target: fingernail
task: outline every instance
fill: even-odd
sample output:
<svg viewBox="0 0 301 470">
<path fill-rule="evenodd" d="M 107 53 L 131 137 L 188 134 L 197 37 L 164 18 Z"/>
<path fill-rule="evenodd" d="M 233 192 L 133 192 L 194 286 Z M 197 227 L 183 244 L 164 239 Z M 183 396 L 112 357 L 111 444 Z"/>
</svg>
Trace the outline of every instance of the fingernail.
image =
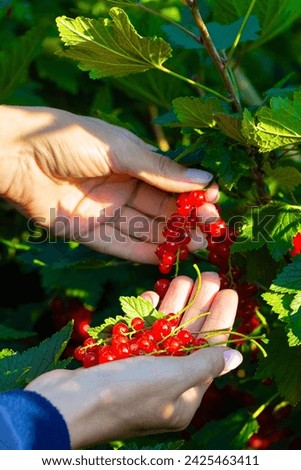
<svg viewBox="0 0 301 470">
<path fill-rule="evenodd" d="M 233 370 L 234 369 L 240 365 L 243 359 L 243 358 L 240 352 L 236 350 L 230 349 L 226 349 L 223 354 L 225 363 L 224 372 Z"/>
<path fill-rule="evenodd" d="M 190 169 L 190 168 L 186 170 L 185 175 L 185 179 L 187 179 L 194 182 L 203 184 L 207 184 L 212 180 L 213 176 L 211 173 L 202 170 L 194 169 Z"/>
</svg>

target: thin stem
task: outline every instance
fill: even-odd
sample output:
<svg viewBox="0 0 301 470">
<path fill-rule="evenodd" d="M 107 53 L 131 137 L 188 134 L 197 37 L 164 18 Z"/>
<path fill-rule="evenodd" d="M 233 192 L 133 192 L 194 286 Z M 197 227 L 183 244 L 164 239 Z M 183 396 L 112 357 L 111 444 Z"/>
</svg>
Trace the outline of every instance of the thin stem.
<svg viewBox="0 0 301 470">
<path fill-rule="evenodd" d="M 205 24 L 198 8 L 198 4 L 197 0 L 190 0 L 186 2 L 190 9 L 196 25 L 200 31 L 201 37 L 201 41 L 210 56 L 216 67 L 230 96 L 233 109 L 236 112 L 241 113 L 241 106 L 238 98 L 235 91 L 231 78 L 227 69 L 225 66 L 225 61 L 221 57 L 218 52 L 212 40 L 208 30 Z"/>
<path fill-rule="evenodd" d="M 257 0 L 252 0 L 244 18 L 240 28 L 235 39 L 229 52 L 228 55 L 227 61 L 225 65 L 227 67 L 230 62 L 236 48 L 241 38 L 243 31 L 244 30 L 248 20 L 255 5 Z"/>
<path fill-rule="evenodd" d="M 275 394 L 271 397 L 263 404 L 252 414 L 252 418 L 255 419 L 262 413 L 267 406 L 268 406 L 280 395 L 278 391 L 276 394 Z"/>
<path fill-rule="evenodd" d="M 212 89 L 192 80 L 173 71 L 164 67 L 162 64 L 161 66 L 156 67 L 163 72 L 175 77 L 193 86 L 204 90 L 208 92 L 213 94 L 219 98 L 229 103 L 231 103 L 232 100 L 224 96 Z"/>
</svg>

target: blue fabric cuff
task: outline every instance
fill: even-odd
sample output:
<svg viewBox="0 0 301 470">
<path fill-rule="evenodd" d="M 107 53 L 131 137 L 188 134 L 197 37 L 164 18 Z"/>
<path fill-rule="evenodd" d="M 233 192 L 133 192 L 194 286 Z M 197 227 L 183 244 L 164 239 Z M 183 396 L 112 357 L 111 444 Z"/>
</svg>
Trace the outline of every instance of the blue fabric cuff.
<svg viewBox="0 0 301 470">
<path fill-rule="evenodd" d="M 21 390 L 14 390 L 0 394 L 0 450 L 26 450 L 65 450 L 71 447 L 68 429 L 65 420 L 58 410 L 44 397 L 34 392 Z"/>
</svg>

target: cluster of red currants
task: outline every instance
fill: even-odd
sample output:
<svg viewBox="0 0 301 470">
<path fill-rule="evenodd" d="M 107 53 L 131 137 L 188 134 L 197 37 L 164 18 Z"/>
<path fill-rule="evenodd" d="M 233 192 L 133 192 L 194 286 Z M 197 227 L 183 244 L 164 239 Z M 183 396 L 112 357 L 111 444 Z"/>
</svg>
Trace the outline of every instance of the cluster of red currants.
<svg viewBox="0 0 301 470">
<path fill-rule="evenodd" d="M 113 326 L 112 331 L 107 340 L 98 341 L 90 337 L 84 341 L 83 345 L 76 348 L 74 352 L 74 357 L 83 364 L 85 368 L 101 364 L 130 357 L 147 355 L 164 356 L 170 355 L 179 356 L 186 355 L 193 351 L 205 346 L 208 342 L 203 338 L 196 338 L 187 330 L 178 328 L 179 319 L 179 315 L 173 313 L 169 313 L 163 318 L 157 318 L 152 325 L 148 325 L 142 317 L 135 317 L 128 324 L 124 322 L 120 321 Z"/>
<path fill-rule="evenodd" d="M 208 236 L 217 237 L 224 235 L 227 230 L 227 224 L 220 218 L 210 223 L 205 223 L 199 218 L 197 213 L 199 208 L 206 202 L 205 196 L 206 192 L 204 189 L 187 193 L 181 193 L 177 198 L 176 202 L 177 208 L 177 212 L 171 214 L 167 221 L 162 233 L 166 240 L 157 246 L 156 253 L 160 261 L 159 268 L 160 273 L 167 275 L 172 271 L 174 264 L 187 259 L 189 254 L 188 245 L 191 240 L 191 230 L 196 229 L 203 233 L 208 233 Z M 154 288 L 158 295 L 163 298 L 169 286 L 169 279 L 162 278 L 156 282 Z M 215 207 L 220 211 L 218 206 Z"/>
<path fill-rule="evenodd" d="M 293 256 L 293 257 L 299 254 L 301 254 L 301 233 L 297 233 L 293 238 L 293 248 L 291 252 L 291 256 Z"/>
<path fill-rule="evenodd" d="M 202 233 L 206 234 L 208 255 L 208 261 L 217 266 L 221 282 L 221 289 L 230 288 L 235 289 L 239 296 L 239 301 L 237 317 L 242 319 L 237 331 L 239 333 L 248 334 L 258 327 L 260 323 L 256 313 L 256 308 L 260 306 L 259 302 L 252 297 L 256 295 L 258 289 L 256 283 L 238 282 L 242 276 L 241 270 L 237 267 L 231 267 L 230 262 L 230 247 L 235 241 L 238 235 L 236 229 L 228 226 L 221 217 L 210 223 L 205 223 L 200 220 L 197 215 L 197 209 L 203 205 L 206 201 L 205 196 L 206 190 L 201 190 L 180 194 L 177 199 L 177 212 L 172 214 L 168 219 L 162 233 L 165 238 L 165 242 L 158 245 L 156 253 L 160 260 L 159 271 L 164 274 L 168 274 L 172 270 L 174 263 L 187 258 L 189 253 L 187 246 L 191 239 L 191 229 L 199 229 Z M 170 282 L 167 278 L 160 278 L 155 282 L 154 289 L 161 298 L 163 298 L 169 286 Z M 216 204 L 215 206 L 221 215 L 220 207 Z M 301 248 L 301 236 L 300 238 L 300 250 Z M 239 338 L 235 339 L 239 343 Z"/>
<path fill-rule="evenodd" d="M 68 348 L 66 352 L 72 353 L 74 349 L 86 339 L 89 337 L 88 330 L 90 327 L 93 315 L 93 311 L 87 309 L 79 299 L 73 298 L 67 299 L 65 302 L 57 297 L 52 300 L 51 306 L 52 316 L 52 320 L 56 331 L 58 331 L 66 325 L 69 321 L 74 320 L 74 325 L 70 341 L 68 344 Z"/>
</svg>

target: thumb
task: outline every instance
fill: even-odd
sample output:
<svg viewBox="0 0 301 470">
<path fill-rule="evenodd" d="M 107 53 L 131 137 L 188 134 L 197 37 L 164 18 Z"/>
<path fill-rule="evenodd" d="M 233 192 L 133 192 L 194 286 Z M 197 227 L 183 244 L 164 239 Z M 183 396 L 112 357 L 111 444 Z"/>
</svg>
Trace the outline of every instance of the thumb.
<svg viewBox="0 0 301 470">
<path fill-rule="evenodd" d="M 214 178 L 212 174 L 202 170 L 196 169 L 188 169 L 164 156 L 156 153 L 140 146 L 136 146 L 136 151 L 132 153 L 131 158 L 127 158 L 123 159 L 124 167 L 122 171 L 162 190 L 172 192 L 182 192 L 200 189 L 206 186 Z"/>
<path fill-rule="evenodd" d="M 230 348 L 213 346 L 215 347 L 211 347 L 205 348 L 191 354 L 184 359 L 188 360 L 185 366 L 185 379 L 182 383 L 183 391 L 184 391 L 201 383 L 210 383 L 216 377 L 224 374 L 236 368 L 242 361 L 242 356 L 240 352 Z"/>
</svg>

